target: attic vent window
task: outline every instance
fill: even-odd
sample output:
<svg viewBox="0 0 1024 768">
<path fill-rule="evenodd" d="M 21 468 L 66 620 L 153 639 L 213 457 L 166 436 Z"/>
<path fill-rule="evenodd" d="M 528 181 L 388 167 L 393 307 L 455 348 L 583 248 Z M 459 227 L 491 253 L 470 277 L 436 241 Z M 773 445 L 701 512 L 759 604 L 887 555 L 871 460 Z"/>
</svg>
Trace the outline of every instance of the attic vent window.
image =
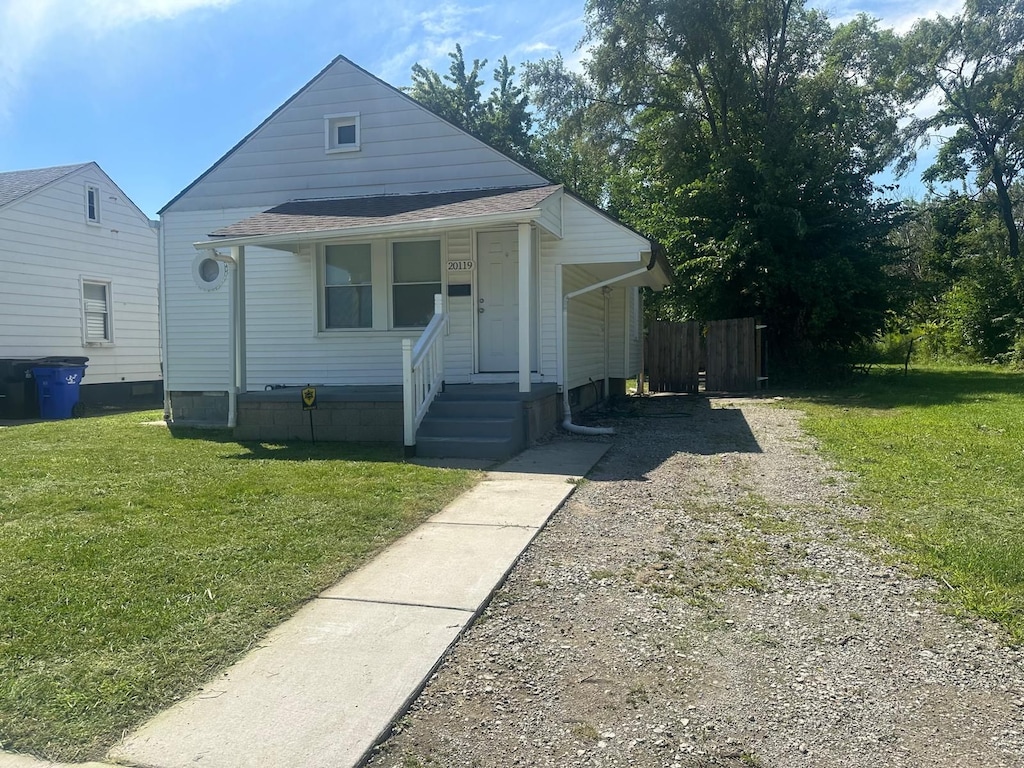
<svg viewBox="0 0 1024 768">
<path fill-rule="evenodd" d="M 86 216 L 87 222 L 96 224 L 100 223 L 100 190 L 98 186 L 86 185 Z"/>
<path fill-rule="evenodd" d="M 325 116 L 325 148 L 327 153 L 353 152 L 360 150 L 360 128 L 359 113 L 345 113 Z"/>
</svg>

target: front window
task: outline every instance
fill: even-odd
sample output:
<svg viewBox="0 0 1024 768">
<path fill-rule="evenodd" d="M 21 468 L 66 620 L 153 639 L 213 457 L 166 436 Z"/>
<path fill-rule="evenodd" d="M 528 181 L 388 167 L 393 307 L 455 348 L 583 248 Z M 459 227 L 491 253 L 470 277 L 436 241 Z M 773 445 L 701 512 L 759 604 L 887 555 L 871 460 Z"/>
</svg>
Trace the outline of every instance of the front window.
<svg viewBox="0 0 1024 768">
<path fill-rule="evenodd" d="M 329 329 L 372 328 L 372 265 L 370 244 L 326 245 L 324 259 L 324 328 Z"/>
<path fill-rule="evenodd" d="M 441 253 L 439 240 L 396 242 L 392 243 L 392 319 L 394 328 L 407 328 L 426 327 L 434 313 L 434 295 L 441 293 Z"/>
<path fill-rule="evenodd" d="M 112 343 L 112 326 L 110 312 L 110 283 L 87 281 L 82 281 L 82 295 L 84 318 L 84 335 L 86 344 Z"/>
</svg>

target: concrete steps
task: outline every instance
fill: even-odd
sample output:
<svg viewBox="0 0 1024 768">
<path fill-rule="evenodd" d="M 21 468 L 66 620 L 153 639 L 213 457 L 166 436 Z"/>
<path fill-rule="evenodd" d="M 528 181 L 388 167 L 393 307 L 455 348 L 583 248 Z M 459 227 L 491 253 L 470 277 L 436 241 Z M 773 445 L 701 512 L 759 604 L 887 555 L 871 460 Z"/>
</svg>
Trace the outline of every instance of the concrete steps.
<svg viewBox="0 0 1024 768">
<path fill-rule="evenodd" d="M 424 418 L 417 434 L 416 455 L 424 457 L 503 459 L 513 456 L 525 448 L 525 420 L 522 400 L 510 397 L 483 393 L 454 393 L 446 392 L 439 395 Z"/>
</svg>

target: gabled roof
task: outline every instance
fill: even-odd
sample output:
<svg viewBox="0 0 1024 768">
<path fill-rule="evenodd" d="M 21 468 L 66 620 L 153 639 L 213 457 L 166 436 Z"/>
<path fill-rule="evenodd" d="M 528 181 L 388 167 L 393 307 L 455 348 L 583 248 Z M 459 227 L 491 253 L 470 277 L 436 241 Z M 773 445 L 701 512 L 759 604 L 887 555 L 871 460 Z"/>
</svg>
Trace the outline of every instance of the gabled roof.
<svg viewBox="0 0 1024 768">
<path fill-rule="evenodd" d="M 0 207 L 12 202 L 79 170 L 91 164 L 89 163 L 16 171 L 0 172 Z"/>
<path fill-rule="evenodd" d="M 240 238 L 320 232 L 330 232 L 369 227 L 380 227 L 524 212 L 531 210 L 560 189 L 557 184 L 535 187 L 504 188 L 420 194 L 373 196 L 341 199 L 297 201 L 285 203 L 211 233 L 210 237 Z"/>
<path fill-rule="evenodd" d="M 344 56 L 339 54 L 326 66 L 290 97 L 265 119 L 232 147 L 212 165 L 160 209 L 157 213 L 161 215 L 224 163 L 237 151 L 298 99 L 340 62 L 343 62 L 373 81 L 410 103 L 427 112 L 439 121 L 449 125 L 533 175 L 543 180 L 544 176 L 535 170 L 525 165 L 520 161 L 493 147 L 464 128 L 444 118 L 402 90 L 388 83 Z"/>
</svg>

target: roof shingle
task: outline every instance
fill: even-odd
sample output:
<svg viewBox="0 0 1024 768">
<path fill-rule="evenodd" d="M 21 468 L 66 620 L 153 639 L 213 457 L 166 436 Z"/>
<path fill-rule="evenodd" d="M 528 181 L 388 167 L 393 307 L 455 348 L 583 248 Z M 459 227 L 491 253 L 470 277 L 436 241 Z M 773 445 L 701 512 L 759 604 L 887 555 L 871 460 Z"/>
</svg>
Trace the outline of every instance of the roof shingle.
<svg viewBox="0 0 1024 768">
<path fill-rule="evenodd" d="M 0 172 L 0 206 L 5 205 L 44 186 L 88 165 L 89 164 L 89 163 L 18 171 Z"/>
<path fill-rule="evenodd" d="M 210 233 L 210 237 L 250 237 L 266 235 L 284 235 L 302 232 L 332 231 L 358 227 L 414 223 L 445 219 L 525 211 L 533 208 L 559 189 L 558 185 L 415 194 L 289 202 Z"/>
</svg>

